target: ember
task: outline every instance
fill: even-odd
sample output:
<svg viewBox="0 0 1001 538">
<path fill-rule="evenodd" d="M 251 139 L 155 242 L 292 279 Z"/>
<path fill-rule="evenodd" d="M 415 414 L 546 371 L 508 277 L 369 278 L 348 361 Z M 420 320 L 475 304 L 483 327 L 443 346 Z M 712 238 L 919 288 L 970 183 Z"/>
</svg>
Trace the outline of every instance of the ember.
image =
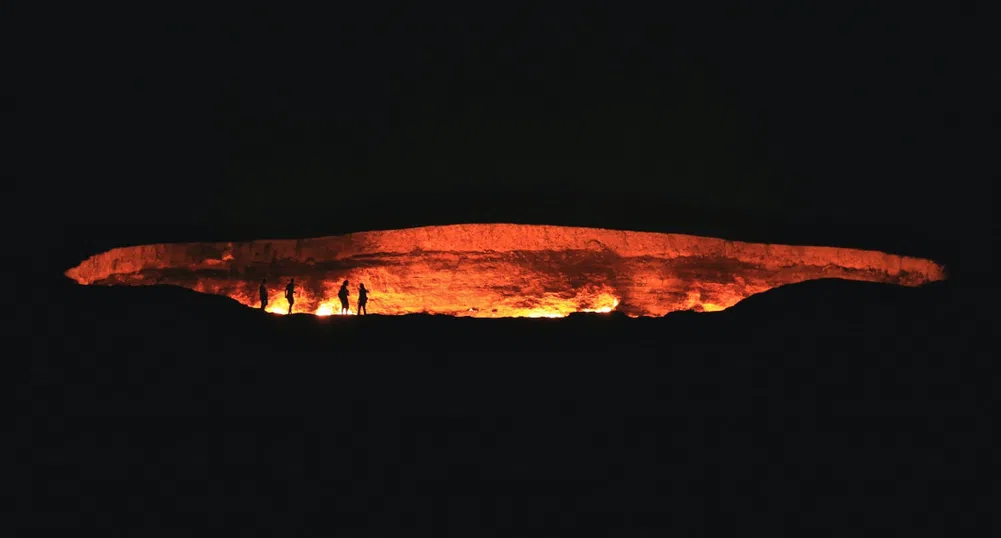
<svg viewBox="0 0 1001 538">
<path fill-rule="evenodd" d="M 659 316 L 677 310 L 716 311 L 730 307 L 746 297 L 781 285 L 821 278 L 838 278 L 916 286 L 945 278 L 943 267 L 929 260 L 844 248 L 746 243 L 698 236 L 570 227 L 503 224 L 469 224 L 359 233 L 301 240 L 263 240 L 239 243 L 158 244 L 118 248 L 93 256 L 65 273 L 80 284 L 121 285 L 173 284 L 202 292 L 228 296 L 248 306 L 258 307 L 257 285 L 267 276 L 269 289 L 268 313 L 285 314 L 289 310 L 282 291 L 290 278 L 295 278 L 297 293 L 292 312 L 327 316 L 341 313 L 337 292 L 343 279 L 351 281 L 351 315 L 356 313 L 358 284 L 363 283 L 371 292 L 369 308 L 379 314 L 427 313 L 479 317 L 563 317 L 575 312 L 622 312 L 630 316 Z"/>
</svg>

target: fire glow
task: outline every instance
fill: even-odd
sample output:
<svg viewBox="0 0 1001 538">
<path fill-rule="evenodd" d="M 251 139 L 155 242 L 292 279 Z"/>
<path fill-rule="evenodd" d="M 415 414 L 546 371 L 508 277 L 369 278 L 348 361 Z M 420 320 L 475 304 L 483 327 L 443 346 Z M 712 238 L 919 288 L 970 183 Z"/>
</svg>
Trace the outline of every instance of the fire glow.
<svg viewBox="0 0 1001 538">
<path fill-rule="evenodd" d="M 370 291 L 369 311 L 380 314 L 426 313 L 477 317 L 563 317 L 576 312 L 608 313 L 616 310 L 630 316 L 660 316 L 678 310 L 715 311 L 726 309 L 747 297 L 778 286 L 820 278 L 836 278 L 916 286 L 946 278 L 943 267 L 929 260 L 855 249 L 749 243 L 686 235 L 571 227 L 504 224 L 470 224 L 369 232 L 299 240 L 264 240 L 236 243 L 157 244 L 118 248 L 90 257 L 65 274 L 83 285 L 175 285 L 201 292 L 227 296 L 249 307 L 258 307 L 258 284 L 266 277 L 269 290 L 268 313 L 286 314 L 289 308 L 282 291 L 290 278 L 295 278 L 297 291 L 292 312 L 328 316 L 341 314 L 337 292 L 343 280 L 350 280 L 350 315 L 356 315 L 358 285 L 363 282 Z"/>
</svg>

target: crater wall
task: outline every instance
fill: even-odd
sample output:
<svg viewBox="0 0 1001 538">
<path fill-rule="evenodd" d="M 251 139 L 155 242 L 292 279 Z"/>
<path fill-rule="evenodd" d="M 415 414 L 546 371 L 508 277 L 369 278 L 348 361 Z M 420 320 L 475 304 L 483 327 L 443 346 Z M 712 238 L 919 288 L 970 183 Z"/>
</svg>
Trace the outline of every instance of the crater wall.
<svg viewBox="0 0 1001 538">
<path fill-rule="evenodd" d="M 618 310 L 632 316 L 660 316 L 676 310 L 714 311 L 724 309 L 753 294 L 782 285 L 820 278 L 837 278 L 916 286 L 945 278 L 944 268 L 931 260 L 846 248 L 749 243 L 686 235 L 571 227 L 506 224 L 467 224 L 369 232 L 296 240 L 263 240 L 235 243 L 189 243 L 145 245 L 118 248 L 92 256 L 65 273 L 80 284 L 170 284 L 227 296 L 251 307 L 259 304 L 258 287 L 263 277 L 269 282 L 269 312 L 284 313 L 289 308 L 282 291 L 290 278 L 296 278 L 297 294 L 293 312 L 326 314 L 340 311 L 336 295 L 343 279 L 350 282 L 352 312 L 356 307 L 358 283 L 370 290 L 369 312 L 385 314 L 428 313 L 483 317 L 528 316 L 564 316 L 573 312 Z"/>
</svg>

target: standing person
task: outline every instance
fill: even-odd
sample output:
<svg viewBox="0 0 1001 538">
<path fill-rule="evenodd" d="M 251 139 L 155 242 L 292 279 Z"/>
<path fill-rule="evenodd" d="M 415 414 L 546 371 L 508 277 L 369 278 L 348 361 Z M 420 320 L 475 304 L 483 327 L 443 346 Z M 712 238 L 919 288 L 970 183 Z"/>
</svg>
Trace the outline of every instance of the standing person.
<svg viewBox="0 0 1001 538">
<path fill-rule="evenodd" d="M 266 308 L 268 301 L 268 294 L 266 286 L 266 278 L 262 278 L 262 281 L 260 285 L 259 290 L 261 305 L 260 307 L 262 311 Z"/>
<path fill-rule="evenodd" d="M 366 305 L 368 300 L 368 291 L 362 282 L 359 289 L 358 308 L 358 315 L 367 315 L 367 309 Z"/>
<path fill-rule="evenodd" d="M 348 280 L 345 280 L 342 285 L 339 291 L 338 296 L 341 302 L 341 314 L 349 314 L 349 292 L 348 287 L 349 283 Z"/>
<path fill-rule="evenodd" d="M 294 277 L 285 288 L 285 296 L 287 300 L 289 305 L 288 314 L 291 314 L 294 302 Z"/>
</svg>

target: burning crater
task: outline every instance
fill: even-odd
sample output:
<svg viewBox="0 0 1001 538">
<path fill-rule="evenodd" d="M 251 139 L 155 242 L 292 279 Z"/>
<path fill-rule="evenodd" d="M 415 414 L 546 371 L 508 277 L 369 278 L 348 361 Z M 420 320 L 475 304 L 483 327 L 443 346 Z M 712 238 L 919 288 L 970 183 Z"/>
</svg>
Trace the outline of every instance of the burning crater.
<svg viewBox="0 0 1001 538">
<path fill-rule="evenodd" d="M 370 232 L 300 240 L 265 240 L 237 243 L 158 244 L 119 248 L 95 255 L 65 273 L 80 284 L 131 285 L 173 284 L 202 292 L 228 296 L 248 306 L 259 306 L 258 287 L 262 278 L 268 278 L 270 313 L 287 313 L 283 290 L 290 277 L 297 283 L 293 313 L 335 314 L 341 309 L 336 295 L 342 281 L 349 280 L 353 313 L 360 282 L 370 290 L 369 311 L 381 314 L 429 313 L 479 317 L 562 317 L 571 313 L 620 311 L 630 316 L 659 316 L 678 310 L 716 311 L 728 308 L 746 297 L 781 285 L 822 278 L 837 278 L 916 286 L 945 278 L 943 267 L 931 261 L 879 252 L 840 248 L 746 243 L 698 236 L 570 227 L 503 224 L 468 224 Z"/>
</svg>

